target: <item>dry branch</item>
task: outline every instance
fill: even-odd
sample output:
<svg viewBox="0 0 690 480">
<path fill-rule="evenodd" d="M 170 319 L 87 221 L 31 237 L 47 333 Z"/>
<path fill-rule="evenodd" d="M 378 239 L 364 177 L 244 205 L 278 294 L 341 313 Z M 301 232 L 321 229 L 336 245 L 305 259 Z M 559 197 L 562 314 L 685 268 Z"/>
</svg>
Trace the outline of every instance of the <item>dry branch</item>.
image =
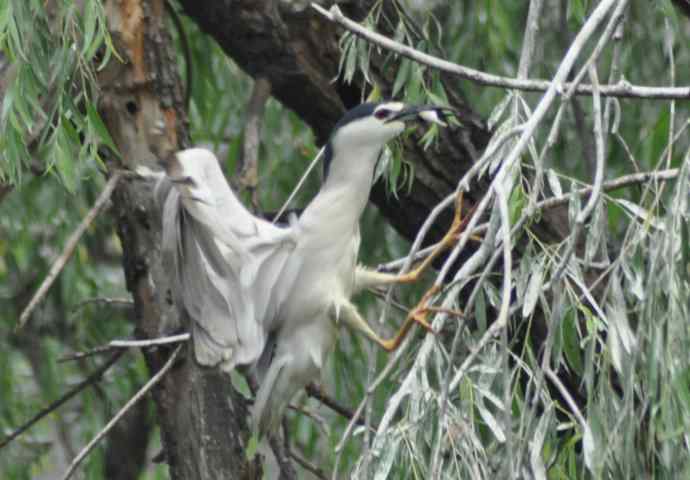
<svg viewBox="0 0 690 480">
<path fill-rule="evenodd" d="M 0 449 L 8 444 L 31 427 L 41 419 L 57 409 L 77 394 L 89 386 L 100 380 L 102 376 L 123 354 L 125 350 L 121 350 L 114 353 L 102 366 L 97 369 L 84 380 L 71 389 L 64 395 L 41 410 L 32 418 L 1 441 L 0 442 Z"/>
<path fill-rule="evenodd" d="M 20 330 L 24 325 L 35 308 L 44 297 L 67 262 L 71 257 L 79 241 L 88 228 L 96 217 L 101 211 L 111 196 L 121 176 L 120 172 L 116 170 L 110 178 L 96 201 L 82 221 L 68 239 L 62 252 L 53 264 L 43 282 L 27 306 L 21 314 L 16 329 Z"/>
<path fill-rule="evenodd" d="M 172 366 L 182 347 L 180 344 L 173 352 L 165 364 L 118 412 L 108 423 L 80 452 L 71 463 L 68 469 L 61 479 L 66 480 L 70 478 L 78 466 L 83 460 L 93 449 L 96 445 L 115 425 L 136 402 L 155 386 L 158 382 Z"/>
<path fill-rule="evenodd" d="M 265 107 L 271 93 L 271 83 L 264 77 L 257 77 L 254 83 L 251 97 L 248 105 L 244 132 L 242 154 L 238 163 L 238 182 L 240 187 L 248 190 L 251 196 L 251 201 L 255 211 L 259 211 L 257 186 L 258 188 L 258 164 L 261 129 Z"/>
<path fill-rule="evenodd" d="M 142 348 L 165 345 L 173 343 L 187 342 L 190 338 L 189 332 L 177 335 L 150 339 L 132 340 L 114 340 L 105 345 L 100 346 L 87 351 L 74 353 L 63 357 L 58 360 L 60 362 L 71 361 L 103 353 L 114 350 L 125 350 L 131 348 Z"/>
</svg>

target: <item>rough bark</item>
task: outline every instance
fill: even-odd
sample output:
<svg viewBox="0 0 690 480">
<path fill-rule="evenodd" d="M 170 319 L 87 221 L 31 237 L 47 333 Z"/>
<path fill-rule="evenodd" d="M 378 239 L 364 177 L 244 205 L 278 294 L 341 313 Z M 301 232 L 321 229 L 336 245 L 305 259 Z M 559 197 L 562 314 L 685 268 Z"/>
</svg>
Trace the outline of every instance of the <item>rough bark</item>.
<svg viewBox="0 0 690 480">
<path fill-rule="evenodd" d="M 126 63 L 112 61 L 99 77 L 102 92 L 100 110 L 121 155 L 117 162 L 113 159 L 111 167 L 133 169 L 141 165 L 155 166 L 187 143 L 186 119 L 171 41 L 163 22 L 164 0 L 121 0 L 106 3 L 108 21 L 118 53 L 126 59 Z M 246 461 L 245 452 L 248 438 L 247 407 L 242 397 L 233 390 L 227 377 L 215 370 L 201 368 L 193 361 L 185 358 L 169 372 L 153 392 L 165 453 L 172 479 L 195 479 L 261 478 L 261 467 L 258 461 Z M 129 179 L 121 182 L 114 196 L 114 208 L 123 249 L 123 261 L 128 290 L 133 294 L 138 335 L 152 337 L 173 331 L 182 325 L 169 296 L 168 283 L 160 262 L 160 216 L 152 197 L 153 185 L 148 181 Z M 145 351 L 150 371 L 157 371 L 168 356 L 169 350 Z"/>
</svg>

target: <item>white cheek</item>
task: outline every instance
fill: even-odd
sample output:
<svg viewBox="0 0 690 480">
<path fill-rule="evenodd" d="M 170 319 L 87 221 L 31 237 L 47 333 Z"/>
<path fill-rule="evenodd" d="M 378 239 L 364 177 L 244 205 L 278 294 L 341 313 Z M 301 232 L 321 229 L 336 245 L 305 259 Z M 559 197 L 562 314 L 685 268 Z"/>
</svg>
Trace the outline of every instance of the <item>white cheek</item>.
<svg viewBox="0 0 690 480">
<path fill-rule="evenodd" d="M 343 132 L 341 132 L 341 137 L 348 145 L 355 146 L 368 145 L 372 147 L 379 147 L 403 131 L 405 126 L 403 122 L 396 121 L 388 123 L 384 123 L 376 118 L 371 117 L 356 122 L 345 127 Z"/>
<path fill-rule="evenodd" d="M 405 126 L 404 122 L 399 121 L 395 121 L 388 124 L 387 123 L 389 135 L 387 139 L 390 139 L 400 134 L 404 131 L 405 127 Z"/>
</svg>

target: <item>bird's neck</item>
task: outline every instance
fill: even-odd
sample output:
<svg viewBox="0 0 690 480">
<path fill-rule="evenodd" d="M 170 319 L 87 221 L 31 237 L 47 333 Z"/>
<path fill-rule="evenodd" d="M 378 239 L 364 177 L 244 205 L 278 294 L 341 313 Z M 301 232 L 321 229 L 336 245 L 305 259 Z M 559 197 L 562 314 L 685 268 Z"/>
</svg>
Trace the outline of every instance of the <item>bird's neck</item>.
<svg viewBox="0 0 690 480">
<path fill-rule="evenodd" d="M 302 214 L 300 221 L 305 228 L 326 228 L 334 235 L 346 235 L 358 222 L 366 206 L 372 185 L 375 166 L 380 152 L 380 148 L 361 147 L 351 149 L 345 158 L 341 155 L 335 155 L 332 160 L 327 178 L 319 192 Z"/>
</svg>

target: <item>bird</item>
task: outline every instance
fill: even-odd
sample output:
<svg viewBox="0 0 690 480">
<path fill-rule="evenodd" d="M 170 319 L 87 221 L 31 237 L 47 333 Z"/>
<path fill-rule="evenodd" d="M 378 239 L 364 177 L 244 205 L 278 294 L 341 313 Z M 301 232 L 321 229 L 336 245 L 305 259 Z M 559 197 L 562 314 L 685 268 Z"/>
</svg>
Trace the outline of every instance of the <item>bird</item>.
<svg viewBox="0 0 690 480">
<path fill-rule="evenodd" d="M 324 176 L 321 188 L 299 216 L 291 216 L 286 226 L 275 225 L 253 214 L 243 206 L 226 181 L 216 156 L 208 149 L 194 148 L 179 151 L 166 162 L 164 175 L 156 188 L 162 207 L 162 260 L 170 281 L 173 300 L 189 317 L 195 358 L 199 364 L 230 371 L 239 365 L 255 365 L 261 377 L 253 408 L 253 429 L 261 437 L 274 434 L 292 397 L 310 382 L 318 378 L 342 324 L 360 332 L 388 351 L 395 349 L 414 323 L 415 318 L 408 318 L 396 336 L 389 340 L 379 338 L 351 301 L 353 295 L 369 287 L 414 281 L 429 261 L 406 275 L 379 272 L 357 263 L 360 240 L 359 220 L 366 206 L 375 177 L 375 170 L 385 145 L 404 131 L 410 122 L 446 124 L 443 120 L 450 115 L 448 108 L 433 105 L 415 106 L 395 101 L 363 103 L 346 112 L 336 125 L 324 149 Z"/>
</svg>

